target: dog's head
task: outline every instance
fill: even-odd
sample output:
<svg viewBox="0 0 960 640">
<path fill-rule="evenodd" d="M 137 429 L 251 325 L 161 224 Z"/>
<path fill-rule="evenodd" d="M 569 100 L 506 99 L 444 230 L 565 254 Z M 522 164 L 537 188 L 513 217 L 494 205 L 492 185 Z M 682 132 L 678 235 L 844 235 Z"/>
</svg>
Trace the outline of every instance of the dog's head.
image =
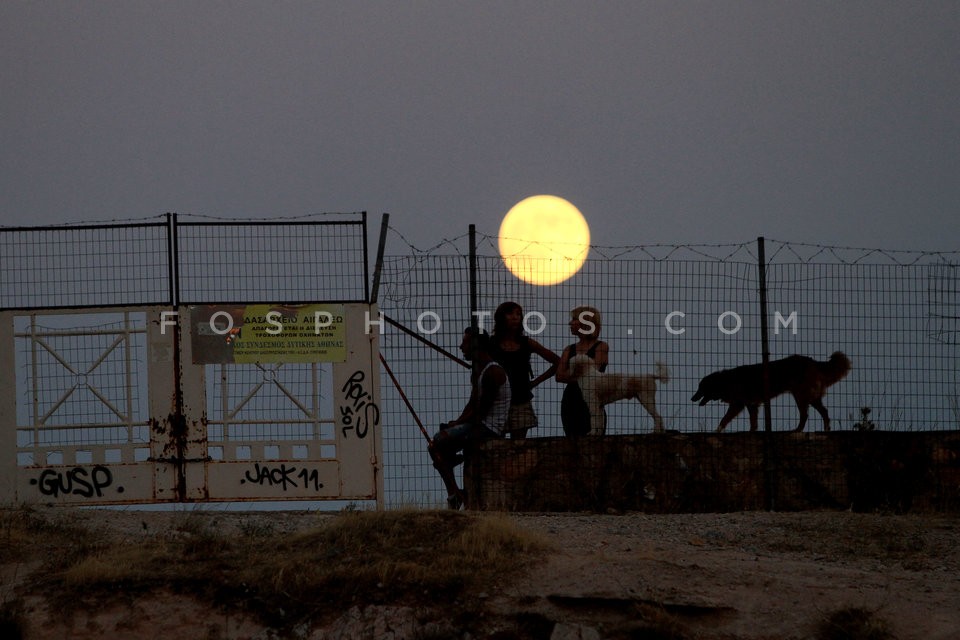
<svg viewBox="0 0 960 640">
<path fill-rule="evenodd" d="M 580 354 L 569 358 L 568 365 L 570 373 L 574 378 L 579 378 L 591 371 L 596 371 L 595 365 L 592 359 L 588 356 L 584 354 Z"/>
<path fill-rule="evenodd" d="M 713 400 L 718 400 L 721 396 L 721 379 L 720 372 L 715 372 L 704 377 L 699 384 L 696 393 L 691 397 L 691 401 L 695 402 L 699 401 L 700 407 Z"/>
</svg>

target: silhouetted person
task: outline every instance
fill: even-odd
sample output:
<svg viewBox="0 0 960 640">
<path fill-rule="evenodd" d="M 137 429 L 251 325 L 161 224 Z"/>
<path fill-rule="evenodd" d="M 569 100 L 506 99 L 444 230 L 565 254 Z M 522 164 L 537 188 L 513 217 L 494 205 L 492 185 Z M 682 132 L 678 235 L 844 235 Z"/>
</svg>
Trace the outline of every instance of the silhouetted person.
<svg viewBox="0 0 960 640">
<path fill-rule="evenodd" d="M 483 331 L 469 327 L 464 331 L 460 347 L 465 358 L 474 364 L 471 376 L 472 389 L 470 398 L 462 412 L 456 419 L 442 425 L 429 447 L 430 456 L 448 491 L 447 503 L 450 508 L 459 509 L 465 502 L 464 492 L 458 487 L 453 468 L 463 460 L 461 452 L 468 443 L 503 437 L 511 398 L 510 383 L 504 368 L 493 359 L 490 353 L 490 337 Z"/>
</svg>

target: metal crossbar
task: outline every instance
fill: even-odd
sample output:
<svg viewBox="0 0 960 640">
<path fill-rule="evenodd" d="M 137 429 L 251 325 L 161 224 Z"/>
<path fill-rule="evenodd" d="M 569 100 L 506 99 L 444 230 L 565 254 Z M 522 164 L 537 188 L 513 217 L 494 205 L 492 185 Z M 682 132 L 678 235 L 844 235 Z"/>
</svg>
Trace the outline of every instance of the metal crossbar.
<svg viewBox="0 0 960 640">
<path fill-rule="evenodd" d="M 176 214 L 167 214 L 162 222 L 32 227 L 0 227 L 0 310 L 126 307 L 160 305 L 278 302 L 365 302 L 369 296 L 367 253 L 366 214 L 328 214 L 337 219 L 236 222 L 183 220 Z"/>
</svg>

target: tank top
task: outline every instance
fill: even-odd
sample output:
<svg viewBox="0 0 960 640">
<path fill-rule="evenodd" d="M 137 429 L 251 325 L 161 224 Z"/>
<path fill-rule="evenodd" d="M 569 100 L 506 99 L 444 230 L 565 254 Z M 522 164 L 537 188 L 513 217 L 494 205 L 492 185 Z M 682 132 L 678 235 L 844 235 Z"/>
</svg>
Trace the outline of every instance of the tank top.
<svg viewBox="0 0 960 640">
<path fill-rule="evenodd" d="M 492 342 L 490 352 L 494 359 L 504 368 L 509 379 L 512 392 L 511 401 L 514 405 L 526 403 L 532 399 L 531 381 L 532 373 L 530 362 L 530 358 L 532 351 L 527 336 L 522 336 L 519 341 L 521 346 L 516 350 L 512 351 L 503 350 L 498 343 Z"/>
<path fill-rule="evenodd" d="M 591 420 L 590 409 L 583 397 L 581 389 L 576 381 L 571 381 L 565 386 L 561 399 L 561 422 L 565 434 L 569 436 L 581 436 L 589 433 Z M 592 361 L 595 357 L 596 349 L 599 344 L 599 340 L 585 353 Z M 570 350 L 568 359 L 576 355 L 577 342 L 566 348 Z M 606 367 L 598 368 L 602 372 Z"/>
<path fill-rule="evenodd" d="M 595 360 L 596 350 L 600 343 L 598 340 L 595 344 L 589 348 L 585 353 L 591 360 Z M 576 348 L 578 343 L 575 343 L 566 348 L 570 350 L 570 359 L 577 354 Z M 604 372 L 606 368 L 606 363 L 602 367 L 598 367 L 599 372 Z"/>
<path fill-rule="evenodd" d="M 502 387 L 499 388 L 497 395 L 488 413 L 482 420 L 482 424 L 489 429 L 499 435 L 503 435 L 506 422 L 511 402 L 511 392 L 509 376 Z M 482 382 L 484 376 L 492 365 L 502 367 L 498 362 L 491 361 L 482 369 L 477 382 L 479 388 L 483 388 Z"/>
</svg>

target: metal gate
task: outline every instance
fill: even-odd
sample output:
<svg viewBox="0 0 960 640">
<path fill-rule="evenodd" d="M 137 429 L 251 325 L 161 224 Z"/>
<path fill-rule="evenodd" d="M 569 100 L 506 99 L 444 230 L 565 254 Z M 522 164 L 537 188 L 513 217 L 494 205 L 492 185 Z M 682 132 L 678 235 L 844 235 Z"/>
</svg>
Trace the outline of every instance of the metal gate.
<svg viewBox="0 0 960 640">
<path fill-rule="evenodd" d="M 4 260 L 0 341 L 4 354 L 0 376 L 0 448 L 7 458 L 0 467 L 0 501 L 84 504 L 259 500 L 382 500 L 379 373 L 376 307 L 366 301 L 366 221 L 327 223 L 179 223 L 172 215 L 162 224 L 0 230 Z M 264 302 L 305 307 L 320 302 L 332 304 L 340 316 L 336 353 L 320 358 L 312 350 L 316 342 L 277 342 L 245 362 L 208 363 L 195 352 L 199 309 L 227 303 L 243 307 Z M 59 267 L 64 255 L 89 243 L 91 232 L 108 239 L 98 252 L 85 254 L 70 270 Z M 300 343 L 300 361 L 273 354 Z M 150 252 L 158 259 L 149 271 L 133 261 Z M 252 234 L 260 237 L 258 246 L 238 245 Z M 336 273 L 331 273 L 327 242 L 333 248 Z M 130 304 L 139 286 L 145 305 Z M 321 240 L 311 247 L 302 243 L 310 234 Z M 344 266 L 345 250 L 360 256 Z M 213 335 L 228 346 L 235 335 Z M 29 266 L 19 272 L 7 268 L 14 263 Z M 295 274 L 275 266 L 295 264 Z"/>
</svg>

